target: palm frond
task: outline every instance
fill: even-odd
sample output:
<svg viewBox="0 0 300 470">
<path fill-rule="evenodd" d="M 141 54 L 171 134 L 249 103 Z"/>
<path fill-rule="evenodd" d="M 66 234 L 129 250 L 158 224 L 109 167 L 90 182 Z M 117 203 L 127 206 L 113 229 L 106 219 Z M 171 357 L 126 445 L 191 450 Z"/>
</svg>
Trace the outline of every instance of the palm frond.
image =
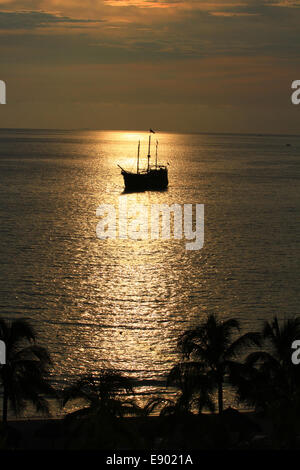
<svg viewBox="0 0 300 470">
<path fill-rule="evenodd" d="M 258 332 L 250 332 L 241 336 L 231 343 L 231 344 L 227 349 L 224 354 L 224 357 L 227 359 L 231 358 L 236 357 L 244 350 L 248 347 L 251 346 L 255 345 L 257 346 L 261 346 L 262 342 L 262 335 Z"/>
</svg>

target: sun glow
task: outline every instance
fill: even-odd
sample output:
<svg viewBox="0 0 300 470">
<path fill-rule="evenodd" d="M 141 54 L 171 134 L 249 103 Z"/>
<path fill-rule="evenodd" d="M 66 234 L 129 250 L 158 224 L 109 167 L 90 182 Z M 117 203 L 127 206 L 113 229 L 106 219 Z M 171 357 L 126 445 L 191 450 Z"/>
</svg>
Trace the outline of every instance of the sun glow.
<svg viewBox="0 0 300 470">
<path fill-rule="evenodd" d="M 131 141 L 135 141 L 137 142 L 143 138 L 145 134 L 145 132 L 123 132 L 122 135 L 123 140 Z"/>
</svg>

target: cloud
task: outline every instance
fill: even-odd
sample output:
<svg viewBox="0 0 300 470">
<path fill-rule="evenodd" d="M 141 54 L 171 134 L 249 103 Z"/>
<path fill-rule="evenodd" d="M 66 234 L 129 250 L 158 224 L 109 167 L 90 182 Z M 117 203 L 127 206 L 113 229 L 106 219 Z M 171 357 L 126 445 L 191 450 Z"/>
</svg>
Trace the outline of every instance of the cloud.
<svg viewBox="0 0 300 470">
<path fill-rule="evenodd" d="M 213 16 L 226 17 L 243 17 L 256 16 L 260 14 L 258 13 L 240 12 L 226 11 L 228 12 L 222 11 L 216 11 L 209 13 Z"/>
<path fill-rule="evenodd" d="M 10 63 L 14 60 L 24 63 L 41 63 L 94 64 L 146 62 L 151 63 L 221 56 L 230 57 L 243 56 L 298 57 L 298 42 L 300 18 L 300 9 L 280 6 L 269 1 L 250 1 L 234 0 L 222 2 L 217 0 L 213 2 L 186 1 L 185 5 L 192 8 L 171 13 L 167 10 L 151 9 L 147 14 L 136 7 L 120 8 L 125 13 L 121 16 L 117 7 L 109 7 L 101 13 L 98 7 L 100 3 L 86 1 L 86 18 L 80 17 L 75 7 L 80 3 L 73 0 L 64 3 L 64 11 L 54 13 L 47 9 L 35 11 L 0 11 L 0 51 L 2 63 Z M 49 0 L 35 0 L 37 4 L 46 7 L 62 7 L 62 3 Z M 154 2 L 179 6 L 181 2 L 159 1 Z M 95 8 L 92 13 L 93 4 Z"/>
<path fill-rule="evenodd" d="M 10 106 L 4 111 L 11 113 L 11 125 L 59 126 L 63 127 L 96 125 L 117 127 L 141 125 L 141 116 L 149 120 L 148 110 L 155 105 L 152 117 L 162 122 L 158 125 L 168 127 L 174 117 L 174 127 L 191 129 L 196 126 L 205 129 L 208 115 L 211 121 L 210 130 L 237 130 L 231 121 L 235 118 L 236 124 L 253 109 L 253 124 L 257 125 L 256 120 L 276 116 L 282 121 L 274 106 L 290 106 L 290 82 L 296 78 L 299 69 L 298 46 L 300 18 L 299 1 L 271 0 L 215 0 L 211 2 L 195 0 L 161 0 L 105 1 L 85 0 L 84 4 L 79 0 L 0 0 L 0 38 L 1 76 L 8 84 Z M 218 126 L 215 118 L 222 107 Z M 1 120 L 7 126 L 7 114 Z M 234 106 L 238 112 L 234 115 L 231 110 Z M 264 107 L 268 114 L 260 114 Z M 107 109 L 111 117 L 107 120 Z"/>
<path fill-rule="evenodd" d="M 279 1 L 271 2 L 271 5 L 274 6 L 290 8 L 298 8 L 300 5 L 300 1 L 294 0 L 283 0 Z"/>
<path fill-rule="evenodd" d="M 14 30 L 23 29 L 28 30 L 58 25 L 62 25 L 66 26 L 71 25 L 81 25 L 104 22 L 103 20 L 95 19 L 83 19 L 71 18 L 67 16 L 63 16 L 43 11 L 0 11 L 0 30 Z"/>
</svg>

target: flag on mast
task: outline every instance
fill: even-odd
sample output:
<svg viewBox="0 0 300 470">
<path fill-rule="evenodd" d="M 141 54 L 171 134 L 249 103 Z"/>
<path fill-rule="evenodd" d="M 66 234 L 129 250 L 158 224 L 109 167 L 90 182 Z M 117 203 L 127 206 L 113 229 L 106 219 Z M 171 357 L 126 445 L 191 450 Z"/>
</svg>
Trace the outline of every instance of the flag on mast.
<svg viewBox="0 0 300 470">
<path fill-rule="evenodd" d="M 156 134 L 155 133 L 155 131 L 150 128 L 150 133 Z"/>
</svg>

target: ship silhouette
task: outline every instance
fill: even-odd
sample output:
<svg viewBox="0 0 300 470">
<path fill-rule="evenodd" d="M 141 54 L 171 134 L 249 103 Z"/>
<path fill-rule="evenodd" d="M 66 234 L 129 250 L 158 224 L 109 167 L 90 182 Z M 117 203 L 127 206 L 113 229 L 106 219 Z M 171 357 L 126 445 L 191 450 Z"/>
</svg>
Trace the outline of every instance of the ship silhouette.
<svg viewBox="0 0 300 470">
<path fill-rule="evenodd" d="M 121 173 L 124 179 L 125 191 L 161 190 L 167 188 L 168 184 L 168 170 L 166 165 L 158 164 L 158 141 L 156 141 L 155 164 L 152 165 L 150 161 L 151 159 L 151 134 L 155 133 L 151 128 L 149 132 L 148 144 L 147 167 L 146 169 L 142 169 L 139 167 L 140 153 L 140 141 L 138 142 L 137 161 L 137 165 L 136 172 L 128 171 L 124 169 L 119 165 L 118 165 L 121 169 Z"/>
</svg>

